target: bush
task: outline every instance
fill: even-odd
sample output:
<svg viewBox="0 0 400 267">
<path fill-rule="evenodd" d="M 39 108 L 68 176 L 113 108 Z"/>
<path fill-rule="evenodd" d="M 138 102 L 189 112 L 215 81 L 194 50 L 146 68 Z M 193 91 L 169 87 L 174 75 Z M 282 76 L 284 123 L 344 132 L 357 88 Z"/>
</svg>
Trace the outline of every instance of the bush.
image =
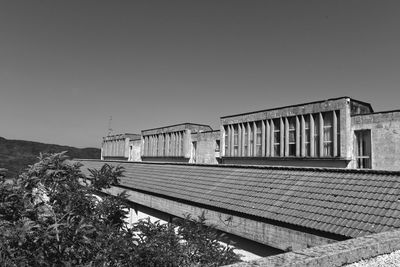
<svg viewBox="0 0 400 267">
<path fill-rule="evenodd" d="M 40 156 L 39 162 L 31 166 L 22 174 L 11 181 L 6 179 L 0 172 L 0 266 L 217 266 L 236 262 L 240 259 L 233 251 L 232 247 L 220 245 L 219 236 L 214 228 L 206 226 L 204 215 L 195 221 L 189 217 L 173 224 L 152 223 L 148 220 L 142 220 L 130 226 L 125 223 L 128 206 L 125 193 L 116 196 L 102 195 L 100 201 L 98 196 L 99 190 L 106 189 L 118 183 L 123 174 L 123 169 L 105 164 L 100 170 L 90 170 L 90 183 L 85 183 L 86 179 L 80 170 L 81 164 L 68 162 L 64 153 Z"/>
</svg>

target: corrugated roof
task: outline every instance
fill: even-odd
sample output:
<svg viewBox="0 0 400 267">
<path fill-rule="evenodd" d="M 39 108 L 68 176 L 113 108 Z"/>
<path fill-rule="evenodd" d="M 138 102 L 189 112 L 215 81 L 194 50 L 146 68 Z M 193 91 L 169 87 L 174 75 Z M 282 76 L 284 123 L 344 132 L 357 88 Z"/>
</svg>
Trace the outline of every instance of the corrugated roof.
<svg viewBox="0 0 400 267">
<path fill-rule="evenodd" d="M 99 168 L 105 163 L 122 165 L 126 169 L 125 177 L 121 179 L 121 185 L 127 187 L 152 193 L 232 211 L 307 228 L 350 237 L 356 237 L 400 227 L 400 214 L 399 191 L 400 172 L 313 168 L 304 168 L 260 166 L 195 165 L 191 164 L 116 162 L 81 160 L 85 168 Z"/>
</svg>

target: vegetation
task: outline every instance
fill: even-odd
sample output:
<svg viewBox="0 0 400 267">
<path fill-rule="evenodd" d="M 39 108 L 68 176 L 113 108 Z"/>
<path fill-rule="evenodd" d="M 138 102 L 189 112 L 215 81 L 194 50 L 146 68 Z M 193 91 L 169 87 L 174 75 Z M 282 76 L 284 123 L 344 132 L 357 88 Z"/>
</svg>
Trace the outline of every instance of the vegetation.
<svg viewBox="0 0 400 267">
<path fill-rule="evenodd" d="M 118 182 L 123 173 L 123 168 L 105 165 L 99 170 L 91 170 L 91 182 L 85 183 L 86 179 L 80 170 L 81 165 L 77 163 L 72 164 L 67 161 L 64 153 L 41 156 L 39 162 L 31 166 L 23 173 L 12 181 L 6 180 L 3 174 L 0 183 L 0 266 L 217 266 L 237 262 L 239 258 L 230 246 L 223 246 L 218 242 L 219 237 L 215 229 L 206 226 L 204 216 L 195 221 L 189 217 L 171 224 L 152 223 L 148 220 L 142 220 L 130 226 L 124 222 L 128 207 L 125 192 L 115 197 L 108 195 L 97 196 L 99 190 L 109 188 Z"/>
<path fill-rule="evenodd" d="M 67 146 L 63 146 L 51 144 L 19 140 L 10 140 L 0 137 L 0 168 L 6 168 L 8 177 L 16 176 L 28 166 L 36 162 L 38 153 L 59 153 L 63 151 L 68 151 L 68 155 L 72 158 L 100 159 L 100 149 L 96 148 L 76 148 Z"/>
</svg>

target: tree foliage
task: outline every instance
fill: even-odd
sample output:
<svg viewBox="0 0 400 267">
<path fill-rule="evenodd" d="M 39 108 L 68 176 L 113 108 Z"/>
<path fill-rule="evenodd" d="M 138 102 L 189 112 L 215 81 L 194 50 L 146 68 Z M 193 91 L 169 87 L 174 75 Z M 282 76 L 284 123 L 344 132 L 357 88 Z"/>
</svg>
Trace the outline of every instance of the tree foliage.
<svg viewBox="0 0 400 267">
<path fill-rule="evenodd" d="M 81 164 L 68 162 L 65 153 L 41 155 L 39 160 L 18 177 L 11 181 L 6 179 L 0 172 L 0 266 L 216 266 L 232 263 L 239 260 L 232 247 L 221 245 L 217 231 L 213 228 L 206 226 L 204 215 L 197 220 L 188 217 L 173 224 L 152 223 L 147 219 L 128 226 L 125 221 L 128 207 L 125 192 L 117 196 L 104 195 L 98 196 L 100 190 L 109 188 L 118 183 L 123 174 L 123 169 L 105 164 L 100 170 L 90 170 L 89 184 L 81 171 Z"/>
</svg>

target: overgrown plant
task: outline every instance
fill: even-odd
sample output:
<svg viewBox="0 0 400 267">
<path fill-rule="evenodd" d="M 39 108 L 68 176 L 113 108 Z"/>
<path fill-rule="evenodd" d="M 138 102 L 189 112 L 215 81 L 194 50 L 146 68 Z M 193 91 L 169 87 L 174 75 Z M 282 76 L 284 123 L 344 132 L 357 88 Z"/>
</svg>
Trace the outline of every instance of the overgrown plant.
<svg viewBox="0 0 400 267">
<path fill-rule="evenodd" d="M 84 183 L 86 178 L 81 171 L 82 164 L 68 162 L 64 153 L 48 155 L 41 155 L 38 163 L 31 166 L 21 175 L 11 181 L 6 179 L 0 172 L 0 266 L 217 266 L 237 262 L 239 258 L 230 247 L 220 245 L 215 229 L 206 226 L 204 216 L 197 221 L 188 218 L 175 225 L 171 224 L 152 223 L 148 220 L 142 220 L 129 227 L 125 222 L 128 207 L 125 193 L 116 196 L 104 195 L 98 196 L 99 191 L 118 184 L 124 169 L 105 164 L 100 170 L 90 170 L 90 183 Z"/>
</svg>

